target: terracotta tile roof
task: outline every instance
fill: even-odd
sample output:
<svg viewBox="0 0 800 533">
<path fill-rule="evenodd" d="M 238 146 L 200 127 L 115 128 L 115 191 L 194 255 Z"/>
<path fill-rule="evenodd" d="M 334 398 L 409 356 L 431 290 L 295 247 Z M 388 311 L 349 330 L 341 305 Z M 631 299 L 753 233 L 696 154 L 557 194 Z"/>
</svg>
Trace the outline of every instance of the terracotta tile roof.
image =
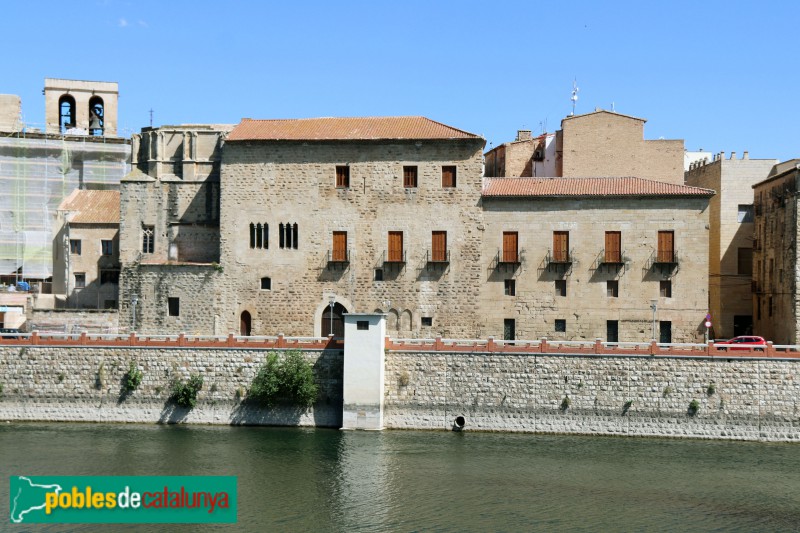
<svg viewBox="0 0 800 533">
<path fill-rule="evenodd" d="M 557 178 L 484 178 L 482 197 L 626 197 L 630 196 L 643 197 L 659 197 L 670 196 L 674 197 L 713 196 L 715 191 L 702 188 L 656 181 L 633 177 L 571 178 L 555 177 Z"/>
<path fill-rule="evenodd" d="M 59 205 L 59 210 L 73 212 L 70 223 L 118 224 L 120 220 L 120 193 L 116 191 L 84 190 L 75 190 Z"/>
<path fill-rule="evenodd" d="M 481 137 L 420 116 L 409 117 L 371 117 L 258 120 L 246 118 L 241 121 L 227 137 L 227 141 L 266 140 L 303 140 L 307 141 L 330 140 L 381 140 L 390 139 L 394 140 L 433 139 L 480 139 Z"/>
</svg>

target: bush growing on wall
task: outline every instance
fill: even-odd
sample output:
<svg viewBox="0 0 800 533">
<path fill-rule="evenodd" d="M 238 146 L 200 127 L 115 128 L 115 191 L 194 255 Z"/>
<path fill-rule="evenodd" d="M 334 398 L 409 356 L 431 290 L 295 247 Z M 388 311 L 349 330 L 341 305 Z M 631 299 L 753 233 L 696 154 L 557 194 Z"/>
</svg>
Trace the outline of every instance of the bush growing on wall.
<svg viewBox="0 0 800 533">
<path fill-rule="evenodd" d="M 318 393 L 318 386 L 314 379 L 313 368 L 304 358 L 301 352 L 297 350 L 287 351 L 282 362 L 277 353 L 272 352 L 267 357 L 266 362 L 262 364 L 254 378 L 248 393 L 249 399 L 271 407 L 277 403 L 289 404 L 304 408 L 310 407 L 316 400 Z"/>
<path fill-rule="evenodd" d="M 128 371 L 126 373 L 124 377 L 124 385 L 126 393 L 131 393 L 137 389 L 141 383 L 143 377 L 143 373 L 138 368 L 136 362 L 132 360 L 129 365 Z"/>
<path fill-rule="evenodd" d="M 171 399 L 179 406 L 187 408 L 193 408 L 196 404 L 197 395 L 203 384 L 203 377 L 196 374 L 192 374 L 186 384 L 177 380 L 173 383 Z"/>
</svg>

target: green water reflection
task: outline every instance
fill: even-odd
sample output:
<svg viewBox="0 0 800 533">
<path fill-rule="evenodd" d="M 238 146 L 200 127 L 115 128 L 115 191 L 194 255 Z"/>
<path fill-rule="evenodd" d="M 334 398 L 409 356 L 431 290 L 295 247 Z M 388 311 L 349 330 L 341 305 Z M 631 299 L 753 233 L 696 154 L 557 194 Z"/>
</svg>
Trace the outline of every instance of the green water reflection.
<svg viewBox="0 0 800 533">
<path fill-rule="evenodd" d="M 60 424 L 5 424 L 0 427 L 0 463 L 3 467 L 1 531 L 110 531 L 109 527 L 67 526 L 19 529 L 8 524 L 8 475 L 238 475 L 239 519 L 237 526 L 212 526 L 201 530 L 286 531 L 797 531 L 800 527 L 800 446 L 788 444 L 651 439 L 436 432 L 347 432 L 320 429 Z M 114 526 L 113 531 L 198 531 L 200 526 Z"/>
</svg>

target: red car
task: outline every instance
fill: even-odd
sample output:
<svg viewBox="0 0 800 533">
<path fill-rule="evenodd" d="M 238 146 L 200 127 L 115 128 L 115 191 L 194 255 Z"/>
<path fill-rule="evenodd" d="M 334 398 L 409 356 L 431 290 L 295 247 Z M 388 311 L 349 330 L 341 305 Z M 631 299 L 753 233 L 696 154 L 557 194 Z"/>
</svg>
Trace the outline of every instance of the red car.
<svg viewBox="0 0 800 533">
<path fill-rule="evenodd" d="M 739 336 L 722 343 L 716 344 L 720 349 L 724 351 L 728 349 L 733 350 L 746 350 L 763 351 L 767 343 L 764 338 L 757 336 Z"/>
</svg>

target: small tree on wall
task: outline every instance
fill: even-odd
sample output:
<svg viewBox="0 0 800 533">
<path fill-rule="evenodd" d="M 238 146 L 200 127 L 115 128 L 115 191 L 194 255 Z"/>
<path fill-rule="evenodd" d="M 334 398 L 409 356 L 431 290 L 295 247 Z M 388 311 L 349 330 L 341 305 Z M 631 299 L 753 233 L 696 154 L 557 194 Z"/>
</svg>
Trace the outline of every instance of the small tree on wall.
<svg viewBox="0 0 800 533">
<path fill-rule="evenodd" d="M 277 353 L 271 352 L 267 357 L 266 361 L 262 364 L 254 378 L 248 393 L 249 399 L 267 406 L 273 406 L 277 404 L 288 404 L 303 408 L 311 407 L 317 398 L 319 390 L 314 378 L 313 368 L 304 358 L 299 350 L 287 351 L 282 361 Z"/>
</svg>

